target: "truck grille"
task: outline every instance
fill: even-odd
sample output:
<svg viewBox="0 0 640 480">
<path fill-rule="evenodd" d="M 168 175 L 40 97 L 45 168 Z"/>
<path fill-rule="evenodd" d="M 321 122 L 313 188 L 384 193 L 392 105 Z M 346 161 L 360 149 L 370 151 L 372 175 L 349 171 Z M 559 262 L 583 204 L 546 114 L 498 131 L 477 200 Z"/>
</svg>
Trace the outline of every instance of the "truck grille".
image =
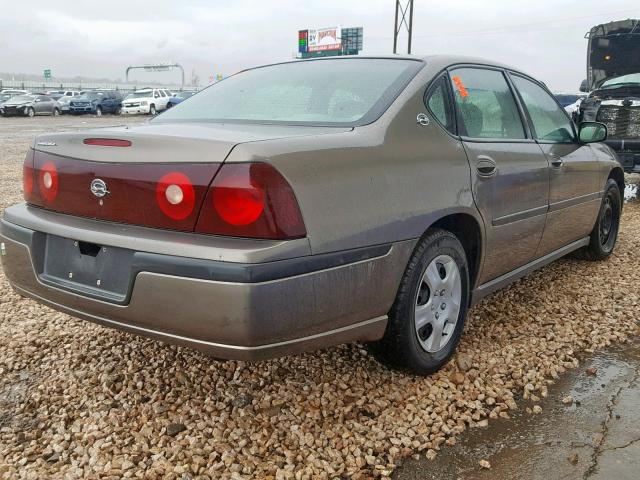
<svg viewBox="0 0 640 480">
<path fill-rule="evenodd" d="M 606 105 L 599 108 L 597 116 L 597 121 L 605 124 L 608 129 L 608 137 L 618 139 L 636 139 L 640 138 L 640 106 L 626 106 Z"/>
</svg>

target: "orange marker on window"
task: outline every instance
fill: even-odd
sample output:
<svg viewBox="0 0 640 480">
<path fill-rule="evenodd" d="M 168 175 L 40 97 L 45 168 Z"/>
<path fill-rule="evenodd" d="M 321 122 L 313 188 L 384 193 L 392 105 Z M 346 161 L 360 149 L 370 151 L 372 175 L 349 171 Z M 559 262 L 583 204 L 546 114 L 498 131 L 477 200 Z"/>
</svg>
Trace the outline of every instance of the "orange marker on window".
<svg viewBox="0 0 640 480">
<path fill-rule="evenodd" d="M 468 92 L 461 79 L 459 76 L 453 76 L 452 78 L 453 82 L 461 97 L 468 97 Z"/>
</svg>

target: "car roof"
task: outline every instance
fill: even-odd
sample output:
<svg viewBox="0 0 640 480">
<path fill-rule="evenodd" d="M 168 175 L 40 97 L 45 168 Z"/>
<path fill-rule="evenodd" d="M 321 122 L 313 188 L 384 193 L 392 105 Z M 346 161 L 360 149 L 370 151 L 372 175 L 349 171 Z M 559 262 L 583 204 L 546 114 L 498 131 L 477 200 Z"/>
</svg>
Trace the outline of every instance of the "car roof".
<svg viewBox="0 0 640 480">
<path fill-rule="evenodd" d="M 393 55 L 335 56 L 292 60 L 284 62 L 256 66 L 255 68 L 272 65 L 313 61 L 352 60 L 378 59 L 407 60 L 420 61 L 433 67 L 438 67 L 438 69 L 442 69 L 459 64 L 471 64 L 495 67 L 518 72 L 530 77 L 535 78 L 519 69 L 512 66 L 484 58 L 478 57 L 459 55 L 422 55 L 397 54 Z M 254 67 L 246 69 L 247 71 Z"/>
</svg>

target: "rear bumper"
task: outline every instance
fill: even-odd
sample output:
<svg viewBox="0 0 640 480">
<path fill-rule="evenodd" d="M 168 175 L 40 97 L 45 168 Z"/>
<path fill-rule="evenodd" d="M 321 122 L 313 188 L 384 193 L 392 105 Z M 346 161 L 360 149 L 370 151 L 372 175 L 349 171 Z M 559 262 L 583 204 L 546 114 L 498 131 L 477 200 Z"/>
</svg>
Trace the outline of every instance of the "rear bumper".
<svg viewBox="0 0 640 480">
<path fill-rule="evenodd" d="M 386 314 L 392 303 L 407 260 L 414 245 L 414 241 L 318 256 L 313 255 L 256 263 L 218 261 L 205 258 L 184 257 L 155 252 L 133 252 L 153 261 L 130 273 L 132 280 L 124 302 L 110 301 L 74 288 L 50 284 L 43 275 L 41 250 L 49 235 L 56 235 L 55 218 L 64 216 L 50 213 L 52 226 L 43 221 L 40 213 L 38 230 L 16 223 L 23 215 L 26 224 L 33 224 L 29 207 L 20 206 L 8 209 L 0 225 L 0 242 L 4 243 L 2 263 L 6 276 L 15 290 L 63 312 L 107 326 L 199 349 L 220 358 L 255 360 L 320 348 L 343 342 L 376 340 L 383 335 L 387 321 Z M 94 241 L 96 221 L 75 219 L 80 224 L 86 222 L 86 233 L 80 228 L 67 230 L 72 238 L 81 241 Z M 217 237 L 207 237 L 208 241 L 215 244 Z M 107 234 L 103 246 L 113 237 Z"/>
</svg>

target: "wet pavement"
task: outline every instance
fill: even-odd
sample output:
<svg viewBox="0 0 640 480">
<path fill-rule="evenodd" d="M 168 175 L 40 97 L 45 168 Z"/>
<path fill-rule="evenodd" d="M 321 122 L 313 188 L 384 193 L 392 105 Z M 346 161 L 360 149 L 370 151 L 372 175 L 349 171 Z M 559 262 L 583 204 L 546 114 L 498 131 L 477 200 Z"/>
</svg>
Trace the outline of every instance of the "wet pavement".
<svg viewBox="0 0 640 480">
<path fill-rule="evenodd" d="M 560 381 L 550 388 L 548 397 L 541 402 L 543 412 L 538 415 L 521 411 L 507 419 L 491 421 L 488 428 L 476 428 L 464 435 L 454 447 L 446 448 L 432 462 L 423 457 L 419 460 L 407 460 L 393 475 L 396 480 L 462 479 L 467 480 L 509 480 L 513 479 L 548 480 L 562 479 L 635 480 L 640 479 L 640 339 L 632 343 L 588 357 L 573 371 L 562 376 Z M 480 460 L 489 461 L 490 468 L 481 468 Z M 570 395 L 574 401 L 567 405 L 561 401 Z"/>
</svg>

